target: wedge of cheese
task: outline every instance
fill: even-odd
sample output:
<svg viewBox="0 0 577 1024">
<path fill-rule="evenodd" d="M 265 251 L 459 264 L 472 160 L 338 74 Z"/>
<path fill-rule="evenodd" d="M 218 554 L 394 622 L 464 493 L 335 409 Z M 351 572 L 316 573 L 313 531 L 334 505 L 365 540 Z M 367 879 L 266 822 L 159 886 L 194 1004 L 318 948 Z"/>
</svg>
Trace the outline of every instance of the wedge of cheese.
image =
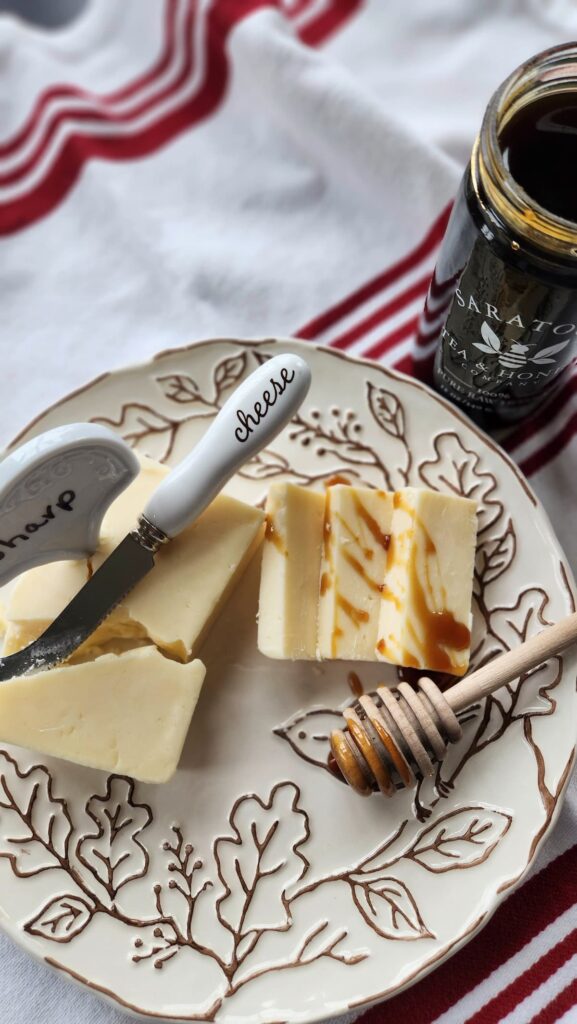
<svg viewBox="0 0 577 1024">
<path fill-rule="evenodd" d="M 463 675 L 468 666 L 470 652 L 471 606 L 477 523 L 475 501 L 427 490 L 407 488 L 394 493 L 394 507 L 385 583 L 382 593 L 376 653 L 380 659 L 400 665 Z"/>
<path fill-rule="evenodd" d="M 392 495 L 378 490 L 342 485 L 327 488 L 323 556 L 321 567 L 318 619 L 318 653 L 320 658 L 375 660 L 382 587 L 384 583 L 393 509 Z"/>
<path fill-rule="evenodd" d="M 266 506 L 267 523 L 263 551 L 259 606 L 258 635 L 258 649 L 270 658 L 305 659 L 316 659 L 318 594 L 322 551 L 325 504 L 324 494 L 288 483 L 276 483 L 270 486 Z"/>
<path fill-rule="evenodd" d="M 122 656 L 107 655 L 83 664 L 65 666 L 3 682 L 0 688 L 0 740 L 91 767 L 128 775 L 141 781 L 159 783 L 169 780 L 176 769 L 205 675 L 205 666 L 198 660 L 182 665 L 161 655 L 153 646 L 125 652 Z"/>
<path fill-rule="evenodd" d="M 172 657 L 184 661 L 197 649 L 219 609 L 236 583 L 263 538 L 264 512 L 225 495 L 219 495 L 195 523 L 157 553 L 155 569 L 143 579 L 72 657 L 73 662 L 83 661 L 109 651 L 118 652 L 150 640 Z M 38 636 L 66 605 L 90 575 L 134 526 L 148 498 L 168 471 L 164 467 L 144 457 L 140 475 L 113 504 L 104 519 L 99 549 L 91 561 L 54 563 L 30 570 L 16 581 L 7 605 L 4 653 L 8 654 L 25 646 Z"/>
</svg>

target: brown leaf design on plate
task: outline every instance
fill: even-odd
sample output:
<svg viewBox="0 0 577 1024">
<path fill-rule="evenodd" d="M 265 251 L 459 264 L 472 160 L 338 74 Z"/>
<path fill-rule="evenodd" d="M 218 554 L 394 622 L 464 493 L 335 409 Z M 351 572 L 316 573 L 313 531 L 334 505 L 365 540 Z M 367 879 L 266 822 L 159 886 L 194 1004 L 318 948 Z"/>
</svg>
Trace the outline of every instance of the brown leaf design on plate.
<svg viewBox="0 0 577 1024">
<path fill-rule="evenodd" d="M 270 360 L 274 356 L 270 353 L 263 352 L 256 349 L 252 351 L 253 359 L 260 365 L 262 365 Z"/>
<path fill-rule="evenodd" d="M 545 615 L 550 596 L 542 588 L 534 587 L 523 591 L 514 605 L 510 606 L 500 606 L 491 610 L 490 617 L 491 627 L 507 648 L 512 649 L 518 646 L 529 637 L 539 632 L 547 625 L 551 624 L 551 620 Z"/>
<path fill-rule="evenodd" d="M 94 417 L 91 422 L 98 423 L 111 427 L 118 432 L 131 447 L 141 450 L 161 462 L 165 460 L 171 455 L 178 424 L 145 404 L 132 402 L 123 406 L 118 419 L 103 417 Z"/>
<path fill-rule="evenodd" d="M 475 806 L 461 809 L 447 813 L 423 830 L 413 847 L 406 855 L 432 873 L 442 873 L 452 870 L 472 867 L 486 861 L 510 827 L 512 820 L 512 816 L 494 808 Z"/>
<path fill-rule="evenodd" d="M 225 358 L 216 365 L 214 372 L 214 383 L 217 401 L 221 397 L 222 393 L 237 384 L 243 376 L 246 368 L 247 358 L 247 352 L 240 352 L 239 354 Z"/>
<path fill-rule="evenodd" d="M 196 381 L 188 375 L 184 374 L 172 374 L 158 377 L 157 376 L 156 381 L 167 398 L 179 404 L 188 404 L 204 400 Z"/>
<path fill-rule="evenodd" d="M 292 475 L 288 460 L 283 456 L 270 450 L 265 449 L 245 463 L 238 475 L 248 479 L 259 480 L 267 479 L 287 474 Z"/>
<path fill-rule="evenodd" d="M 110 898 L 114 899 L 119 889 L 131 881 L 144 875 L 148 869 L 149 856 L 145 847 L 138 838 L 152 820 L 151 807 L 134 802 L 134 781 L 122 776 L 109 776 L 105 796 L 92 796 L 86 806 L 86 811 L 94 824 L 94 830 L 88 832 L 78 841 L 77 852 L 78 859 L 104 886 Z"/>
<path fill-rule="evenodd" d="M 404 438 L 405 426 L 403 407 L 397 396 L 392 392 L 367 382 L 367 399 L 370 412 L 377 423 L 387 434 L 399 439 Z"/>
<path fill-rule="evenodd" d="M 85 900 L 75 895 L 66 894 L 58 896 L 50 900 L 37 915 L 24 925 L 24 930 L 32 935 L 60 943 L 67 943 L 77 936 L 91 921 L 95 908 Z"/>
<path fill-rule="evenodd" d="M 313 708 L 304 712 L 299 713 L 274 730 L 275 734 L 287 741 L 298 756 L 309 763 L 329 771 L 327 762 L 330 749 L 329 737 L 332 730 L 342 726 L 342 714 L 339 710 L 324 708 Z"/>
<path fill-rule="evenodd" d="M 352 875 L 352 890 L 354 903 L 367 924 L 382 937 L 399 940 L 413 940 L 435 937 L 425 925 L 413 896 L 405 883 L 394 877 L 383 877 L 368 881 L 361 876 L 356 877 Z"/>
<path fill-rule="evenodd" d="M 486 698 L 478 728 L 477 741 L 478 746 L 485 746 L 499 738 L 506 729 L 510 721 L 511 703 L 511 697 L 509 688 L 505 688 L 497 693 Z"/>
<path fill-rule="evenodd" d="M 523 718 L 528 714 L 540 716 L 552 714 L 556 707 L 556 702 L 552 694 L 561 680 L 563 672 L 563 659 L 559 657 L 554 657 L 525 676 L 521 685 L 516 703 L 514 719 Z"/>
<path fill-rule="evenodd" d="M 234 805 L 229 819 L 233 835 L 218 838 L 214 845 L 214 855 L 225 892 L 217 901 L 217 912 L 220 922 L 239 938 L 251 931 L 282 930 L 289 926 L 290 919 L 285 890 L 303 877 L 308 867 L 308 862 L 299 850 L 309 837 L 308 816 L 299 807 L 299 790 L 293 783 L 280 783 L 274 787 L 267 802 L 256 795 L 241 797 Z"/>
<path fill-rule="evenodd" d="M 9 860 L 14 874 L 20 877 L 35 875 L 47 870 L 64 867 L 72 825 L 66 802 L 53 796 L 51 776 L 45 766 L 34 766 L 27 770 L 21 770 L 14 759 L 3 749 L 0 753 L 0 857 Z"/>
<path fill-rule="evenodd" d="M 510 519 L 504 532 L 500 536 L 485 539 L 477 548 L 475 581 L 476 587 L 482 589 L 503 575 L 508 569 L 512 563 L 516 552 L 516 534 Z"/>
<path fill-rule="evenodd" d="M 502 504 L 495 496 L 497 481 L 493 473 L 483 469 L 480 454 L 466 448 L 458 434 L 454 432 L 445 432 L 434 437 L 434 447 L 435 457 L 420 464 L 418 473 L 426 486 L 434 490 L 449 491 L 454 494 L 466 497 L 477 502 L 479 507 L 479 534 L 483 533 L 500 518 L 503 510 Z"/>
<path fill-rule="evenodd" d="M 484 604 L 478 586 L 473 595 L 473 603 L 474 609 L 471 636 L 471 647 L 470 670 L 478 668 L 504 651 L 504 645 L 488 631 L 489 627 L 490 612 Z"/>
</svg>

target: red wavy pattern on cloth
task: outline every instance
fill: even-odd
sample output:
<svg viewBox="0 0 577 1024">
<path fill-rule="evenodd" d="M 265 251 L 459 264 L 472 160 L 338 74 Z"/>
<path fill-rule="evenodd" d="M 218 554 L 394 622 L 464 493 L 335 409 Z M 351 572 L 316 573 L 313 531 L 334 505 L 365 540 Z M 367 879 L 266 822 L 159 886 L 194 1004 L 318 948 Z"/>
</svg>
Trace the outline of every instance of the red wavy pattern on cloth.
<svg viewBox="0 0 577 1024">
<path fill-rule="evenodd" d="M 214 112 L 224 97 L 230 76 L 227 48 L 228 37 L 236 25 L 255 11 L 268 7 L 283 8 L 279 0 L 215 0 L 207 13 L 203 44 L 204 74 L 195 94 L 142 127 L 131 127 L 135 117 L 148 113 L 177 92 L 191 75 L 194 68 L 193 23 L 198 14 L 198 4 L 190 0 L 188 9 L 184 68 L 174 83 L 154 97 L 123 113 L 113 109 L 118 102 L 135 96 L 161 76 L 173 61 L 176 47 L 176 0 L 167 0 L 165 15 L 165 36 L 160 56 L 149 71 L 121 89 L 101 97 L 69 85 L 54 86 L 40 96 L 22 129 L 0 147 L 0 159 L 13 155 L 22 147 L 55 100 L 89 100 L 93 104 L 87 109 L 70 108 L 51 112 L 37 145 L 19 167 L 0 174 L 0 186 L 8 186 L 23 180 L 23 190 L 0 204 L 0 235 L 7 235 L 27 227 L 54 210 L 65 197 L 78 179 L 85 164 L 95 158 L 118 161 L 134 160 L 151 154 Z M 299 38 L 310 45 L 320 45 L 361 7 L 361 0 L 331 0 L 328 6 L 302 24 L 298 31 Z M 40 180 L 26 189 L 25 183 L 39 164 L 58 128 L 71 121 L 87 121 L 86 129 L 75 128 L 64 140 Z M 125 132 L 94 135 L 89 130 L 91 124 L 125 125 Z"/>
</svg>

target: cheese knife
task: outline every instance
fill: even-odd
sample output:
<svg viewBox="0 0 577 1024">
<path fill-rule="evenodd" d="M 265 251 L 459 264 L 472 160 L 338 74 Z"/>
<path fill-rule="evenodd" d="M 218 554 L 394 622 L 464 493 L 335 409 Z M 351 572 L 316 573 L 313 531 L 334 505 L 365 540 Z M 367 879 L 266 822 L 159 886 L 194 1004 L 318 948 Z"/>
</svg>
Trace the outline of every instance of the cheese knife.
<svg viewBox="0 0 577 1024">
<path fill-rule="evenodd" d="M 310 371 L 305 361 L 294 354 L 281 354 L 265 362 L 234 391 L 194 449 L 161 483 L 147 503 L 135 527 L 114 550 L 42 635 L 23 650 L 0 659 L 0 681 L 54 666 L 68 657 L 81 645 L 134 586 L 154 568 L 156 551 L 197 519 L 234 473 L 264 448 L 278 434 L 299 408 L 310 387 Z M 71 495 L 83 494 L 82 483 L 76 480 L 73 466 L 69 470 L 60 504 L 50 505 L 51 550 L 30 554 L 28 542 L 15 543 L 10 571 L 3 574 L 0 559 L 0 583 L 33 565 L 56 558 L 58 538 L 67 550 L 61 557 L 76 557 L 68 539 L 75 512 Z M 135 475 L 138 464 L 134 455 L 116 438 L 119 460 L 124 452 L 124 474 L 108 493 L 121 488 Z M 90 525 L 93 550 L 97 543 L 99 518 L 93 513 Z M 49 530 L 43 525 L 28 535 L 33 541 L 41 530 L 48 536 Z M 11 512 L 18 509 L 18 493 L 12 497 Z M 0 464 L 0 493 L 4 464 Z"/>
</svg>

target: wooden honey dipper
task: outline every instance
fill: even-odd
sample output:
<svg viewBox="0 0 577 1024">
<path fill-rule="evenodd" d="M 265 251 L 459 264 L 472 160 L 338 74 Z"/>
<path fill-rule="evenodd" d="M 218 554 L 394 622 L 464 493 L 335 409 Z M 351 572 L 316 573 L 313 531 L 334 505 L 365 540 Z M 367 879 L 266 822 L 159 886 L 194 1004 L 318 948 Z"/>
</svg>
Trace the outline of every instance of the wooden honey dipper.
<svg viewBox="0 0 577 1024">
<path fill-rule="evenodd" d="M 405 681 L 393 689 L 380 685 L 375 693 L 362 695 L 355 704 L 343 712 L 346 723 L 344 730 L 333 730 L 330 740 L 332 753 L 345 780 L 359 794 L 367 796 L 379 789 L 386 797 L 415 781 L 420 776 L 433 776 L 436 764 L 444 758 L 449 743 L 458 740 L 463 732 L 456 714 L 521 675 L 535 668 L 577 641 L 577 613 L 573 613 L 556 624 L 545 629 L 515 649 L 492 660 L 443 692 L 425 675 L 418 680 L 418 693 Z"/>
</svg>

